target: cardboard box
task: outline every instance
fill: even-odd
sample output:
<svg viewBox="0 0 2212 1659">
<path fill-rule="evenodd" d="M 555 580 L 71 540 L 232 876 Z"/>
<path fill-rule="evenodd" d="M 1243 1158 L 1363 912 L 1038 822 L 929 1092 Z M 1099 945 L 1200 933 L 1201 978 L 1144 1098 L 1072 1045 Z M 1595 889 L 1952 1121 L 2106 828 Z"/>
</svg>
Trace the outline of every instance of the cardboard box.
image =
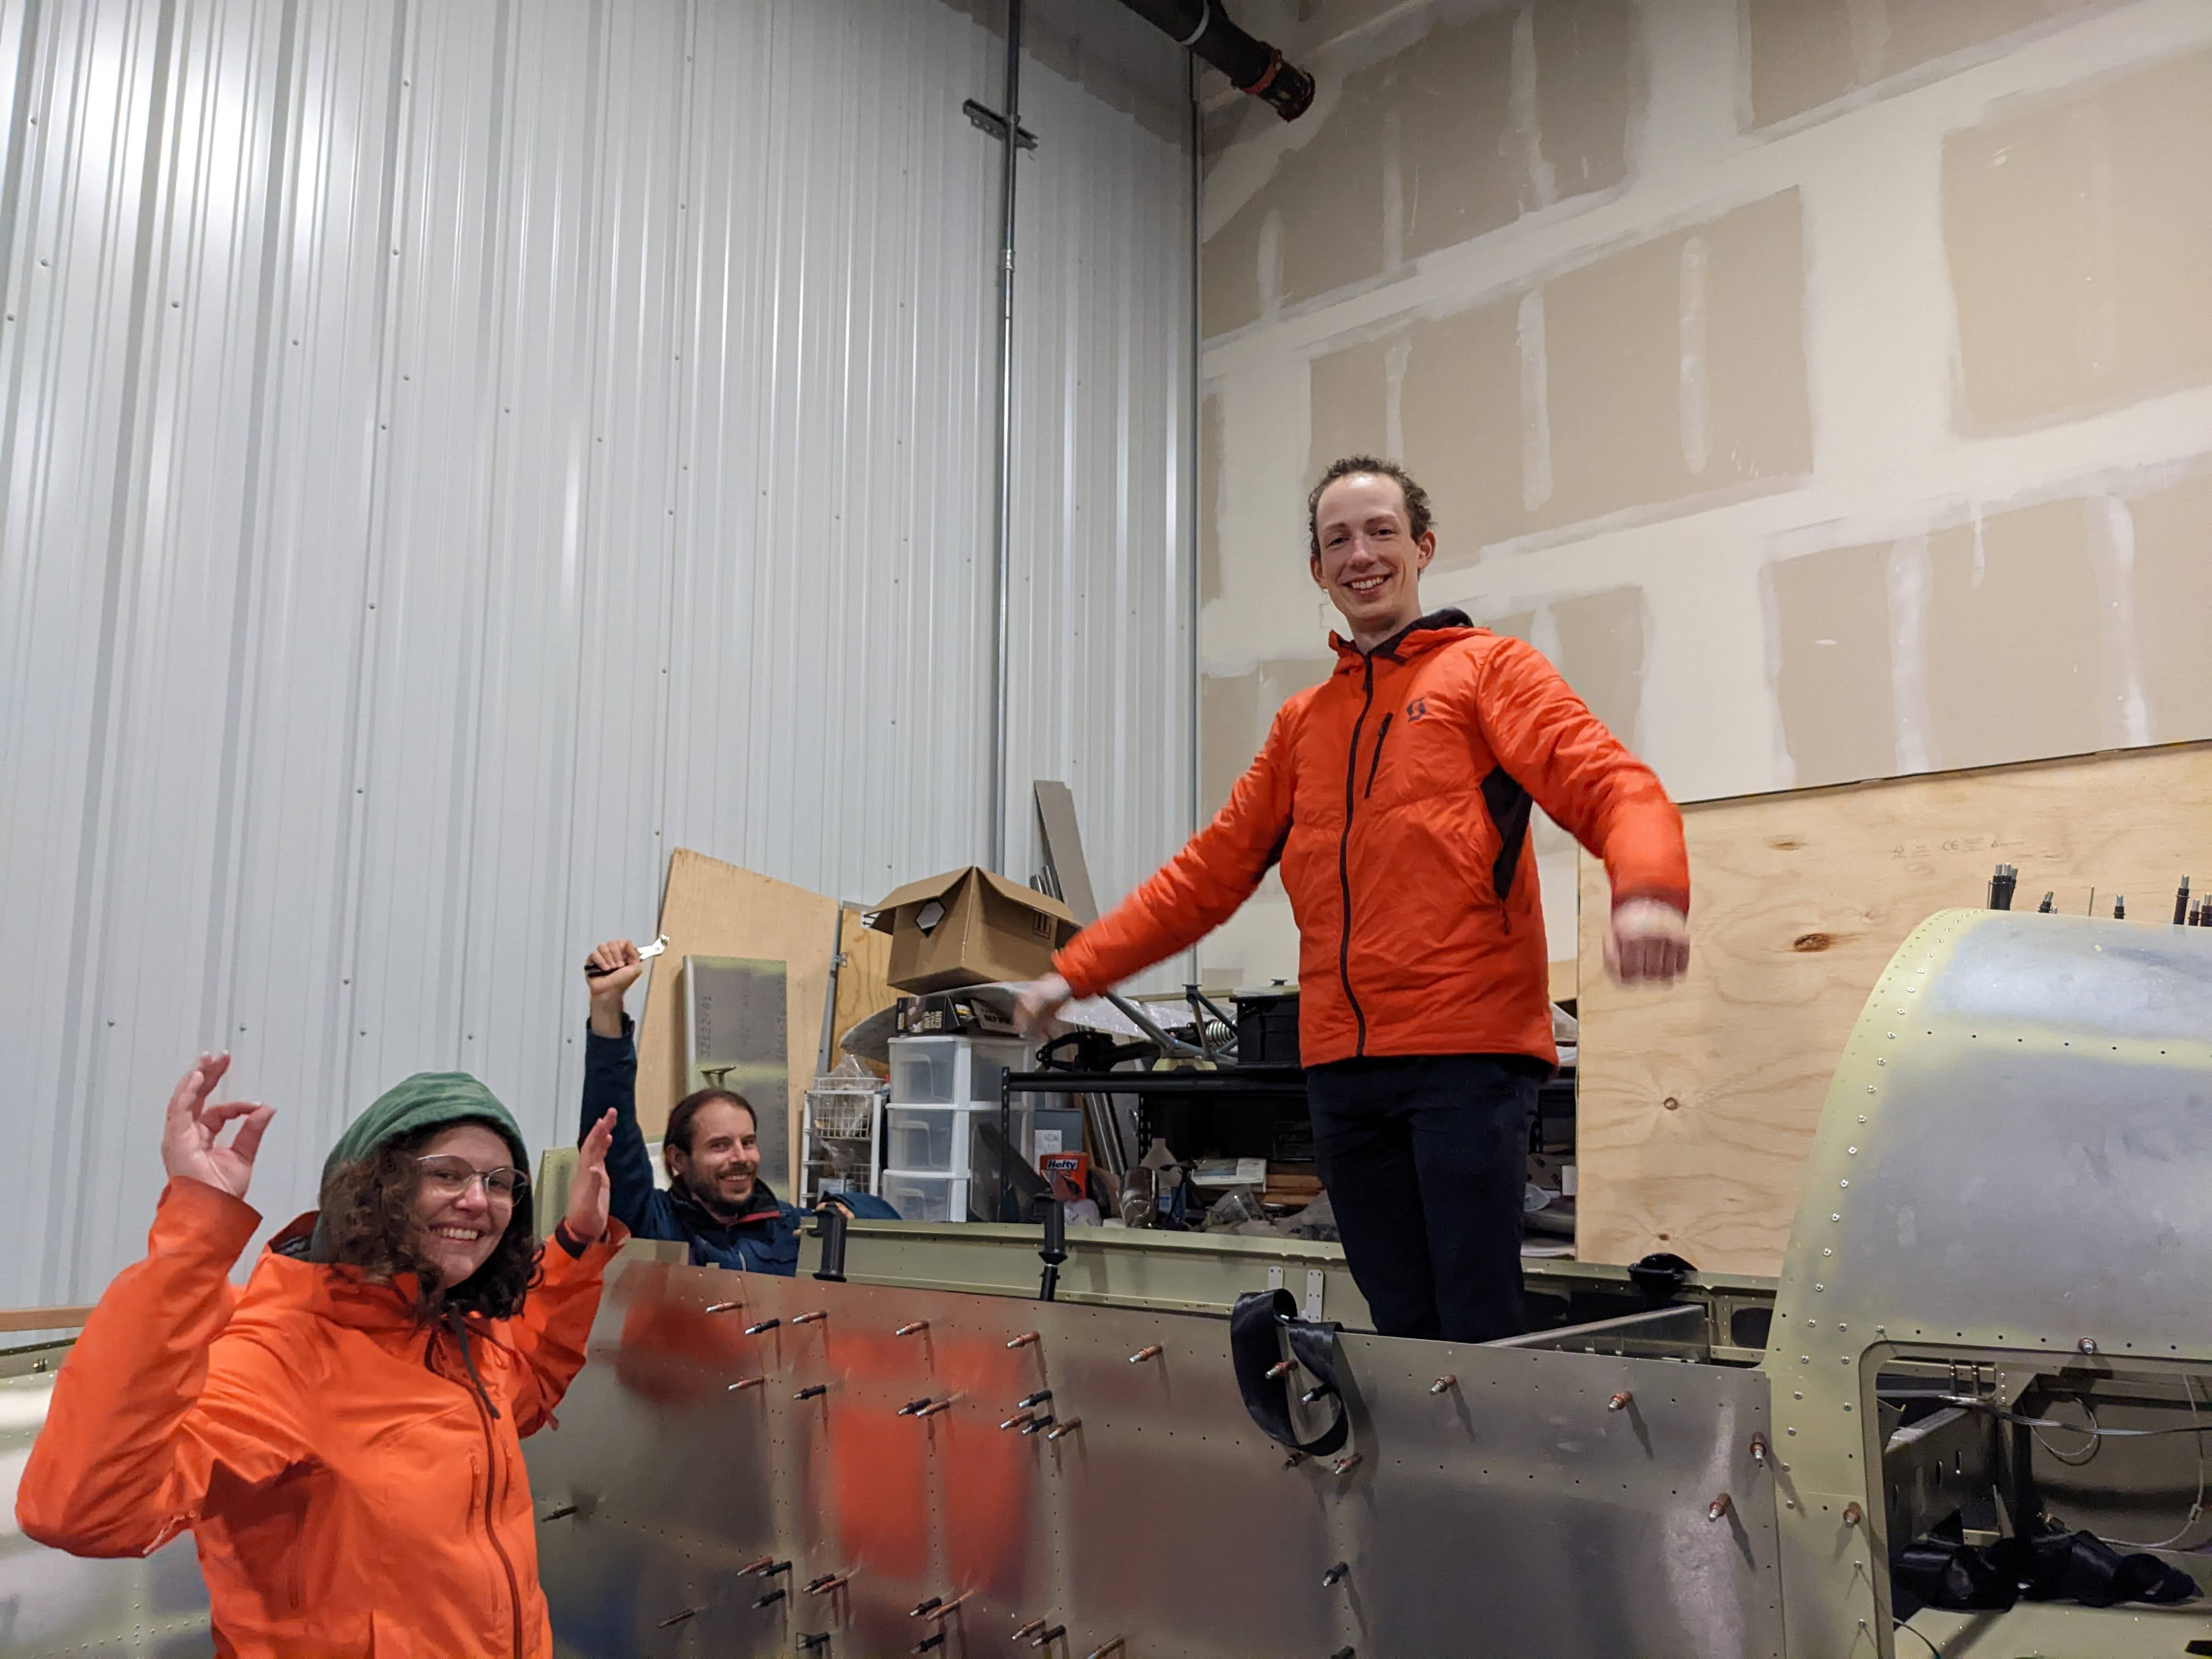
<svg viewBox="0 0 2212 1659">
<path fill-rule="evenodd" d="M 1039 977 L 1050 970 L 1051 954 L 1079 929 L 1073 915 L 1058 901 L 975 866 L 903 885 L 884 899 L 869 919 L 870 927 L 892 935 L 888 983 L 896 989 L 921 992 Z"/>
</svg>

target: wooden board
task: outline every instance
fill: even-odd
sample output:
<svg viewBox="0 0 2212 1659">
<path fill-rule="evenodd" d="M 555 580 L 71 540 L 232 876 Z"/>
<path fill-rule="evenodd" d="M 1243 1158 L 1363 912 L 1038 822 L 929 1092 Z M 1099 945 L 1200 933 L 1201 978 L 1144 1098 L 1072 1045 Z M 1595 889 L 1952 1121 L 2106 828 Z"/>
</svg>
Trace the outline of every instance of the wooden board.
<svg viewBox="0 0 2212 1659">
<path fill-rule="evenodd" d="M 784 962 L 788 1066 L 786 1109 L 789 1155 L 783 1170 L 767 1172 L 783 1196 L 793 1192 L 804 1093 L 815 1077 L 838 901 L 684 848 L 672 856 L 659 927 L 671 943 L 651 974 L 638 1033 L 638 1115 L 647 1139 L 657 1139 L 683 1087 L 682 1011 L 678 966 L 686 955 L 745 957 Z M 843 930 L 844 951 L 861 971 L 841 975 L 838 1030 L 893 1000 L 881 979 L 888 965 L 889 937 L 865 932 L 848 908 Z"/>
<path fill-rule="evenodd" d="M 2015 910 L 2033 910 L 2050 890 L 2059 910 L 2081 915 L 2094 888 L 2099 915 L 2124 893 L 2131 924 L 2168 927 L 2178 880 L 2189 872 L 2198 891 L 2212 887 L 2212 744 L 2193 744 L 1705 804 L 1684 809 L 1692 875 L 1692 961 L 1686 981 L 1669 992 L 1624 990 L 1604 974 L 1600 928 L 1609 910 L 1601 866 L 1582 860 L 1577 1251 L 1583 1260 L 1622 1262 L 1666 1249 L 1710 1270 L 1777 1273 L 1798 1201 L 1801 1172 L 1837 1060 L 1878 975 L 1911 929 L 1937 909 L 1984 903 L 1987 879 L 1999 860 L 2020 867 Z"/>
<path fill-rule="evenodd" d="M 864 912 L 848 907 L 842 933 L 842 950 L 848 959 L 840 975 L 834 1030 L 838 1040 L 861 1019 L 894 1004 L 901 994 L 886 983 L 891 949 L 890 935 L 866 928 L 861 921 Z M 872 1065 L 871 1068 L 887 1077 L 887 1068 Z M 843 1058 L 842 1048 L 832 1060 Z"/>
<path fill-rule="evenodd" d="M 88 1304 L 0 1310 L 0 1333 L 18 1333 L 79 1328 L 84 1325 L 93 1310 Z"/>
</svg>

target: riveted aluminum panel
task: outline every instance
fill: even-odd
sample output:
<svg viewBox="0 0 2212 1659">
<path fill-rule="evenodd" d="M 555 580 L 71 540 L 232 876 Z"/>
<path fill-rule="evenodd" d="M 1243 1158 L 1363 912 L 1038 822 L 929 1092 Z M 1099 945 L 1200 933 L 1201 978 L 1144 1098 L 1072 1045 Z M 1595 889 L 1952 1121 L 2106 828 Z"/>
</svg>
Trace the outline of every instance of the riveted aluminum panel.
<svg viewBox="0 0 2212 1659">
<path fill-rule="evenodd" d="M 1246 1415 L 1225 1361 L 1225 1324 L 1207 1319 L 634 1263 L 622 1272 L 592 1337 L 592 1361 L 562 1410 L 562 1427 L 529 1443 L 533 1485 L 544 1508 L 579 1510 L 545 1526 L 540 1545 L 549 1595 L 575 1570 L 579 1595 L 554 1601 L 562 1642 L 578 1654 L 784 1652 L 797 1630 L 836 1629 L 842 1652 L 900 1651 L 934 1626 L 909 1616 L 916 1603 L 968 1593 L 955 1617 L 965 1652 L 1014 1655 L 1016 1626 L 1049 1613 L 1083 1653 L 1115 1634 L 1145 1632 L 1147 1652 L 1203 1654 L 1295 1650 L 1331 1617 L 1318 1579 L 1329 1561 L 1322 1509 Z M 1057 1443 L 999 1427 L 1023 1396 L 1048 1387 L 1051 1409 L 1082 1425 Z M 1182 1500 L 1184 1488 L 1231 1490 L 1256 1477 L 1267 1500 L 1230 1526 Z M 632 1582 L 585 1563 L 599 1555 L 659 1563 Z M 794 1563 L 771 1584 L 734 1571 L 767 1554 Z M 830 1598 L 803 1594 L 811 1578 L 850 1571 L 852 1584 Z M 793 1593 L 764 1610 L 750 1603 L 786 1576 Z M 953 1402 L 927 1418 L 897 1413 L 920 1400 Z M 1156 1341 L 1164 1352 L 1135 1364 L 1129 1356 Z M 1008 1340 L 1033 1329 L 1040 1341 L 1010 1350 Z M 802 1326 L 793 1316 L 818 1308 L 830 1316 Z M 817 1383 L 830 1391 L 814 1401 L 793 1396 Z M 728 1385 L 758 1375 L 765 1382 L 732 1393 Z"/>
<path fill-rule="evenodd" d="M 1893 1358 L 2166 1376 L 2211 1364 L 2197 1265 L 2212 1249 L 2203 1178 L 2212 1149 L 2212 939 L 2191 928 L 2052 915 L 1954 909 L 1929 918 L 1905 941 L 1876 983 L 1837 1069 L 1808 1168 L 1765 1357 L 1778 1429 L 1792 1651 L 1817 1656 L 1891 1653 L 1887 1518 L 1875 1381 Z M 2212 1614 L 2182 1607 L 2152 1613 L 2143 1650 L 2178 1651 L 2191 1638 L 2212 1636 Z M 2115 1620 L 2070 1608 L 2020 1619 L 2017 1628 L 2042 1632 L 2072 1618 L 2081 1636 L 2049 1651 L 2092 1651 L 2118 1627 Z"/>
<path fill-rule="evenodd" d="M 799 1632 L 831 1632 L 834 1652 L 896 1652 L 932 1627 L 913 1607 L 958 1595 L 957 1652 L 1013 1655 L 1012 1631 L 1032 1619 L 1065 1625 L 1073 1653 L 1124 1637 L 1136 1653 L 1214 1659 L 1253 1653 L 1450 1653 L 1493 1637 L 1516 1655 L 1771 1656 L 1782 1651 L 1773 1490 L 1749 1453 L 1766 1424 L 1765 1379 L 1754 1370 L 1657 1360 L 1350 1337 L 1342 1345 L 1358 1462 L 1287 1461 L 1244 1412 L 1221 1317 L 738 1274 L 627 1259 L 592 1337 L 592 1361 L 562 1411 L 562 1427 L 530 1443 L 545 1577 L 564 1646 L 580 1656 L 783 1652 Z M 1000 1425 L 1042 1388 L 1056 1418 L 1080 1423 L 1056 1443 Z M 850 1572 L 850 1584 L 827 1598 L 802 1593 L 815 1577 Z M 769 1580 L 741 1571 L 761 1559 L 793 1564 Z M 786 1582 L 796 1592 L 761 1608 L 753 1601 Z"/>
<path fill-rule="evenodd" d="M 1353 1436 L 1364 1458 L 1343 1485 L 1356 1505 L 1351 1566 L 1364 1652 L 1412 1654 L 1486 1651 L 1558 1657 L 1632 1653 L 1643 1659 L 1779 1655 L 1784 1650 L 1774 1480 L 1751 1456 L 1752 1437 L 1769 1434 L 1765 1378 L 1754 1370 L 1607 1355 L 1396 1340 L 1361 1335 L 1343 1344 L 1356 1384 Z M 1729 1501 L 1718 1521 L 1708 1511 L 1723 1493 Z M 1440 1395 L 1430 1390 L 1445 1375 L 1455 1379 Z"/>
</svg>

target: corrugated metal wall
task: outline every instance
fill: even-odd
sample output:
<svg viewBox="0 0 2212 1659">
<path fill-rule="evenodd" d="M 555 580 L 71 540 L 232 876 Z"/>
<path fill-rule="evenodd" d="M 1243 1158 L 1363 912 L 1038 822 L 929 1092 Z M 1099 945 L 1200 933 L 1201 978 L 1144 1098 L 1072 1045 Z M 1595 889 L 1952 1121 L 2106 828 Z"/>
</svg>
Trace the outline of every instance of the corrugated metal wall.
<svg viewBox="0 0 2212 1659">
<path fill-rule="evenodd" d="M 174 1074 L 204 1045 L 234 1048 L 240 1092 L 281 1106 L 254 1196 L 273 1215 L 305 1206 L 337 1127 L 390 1080 L 424 1066 L 478 1071 L 547 1139 L 573 1110 L 581 953 L 602 934 L 650 930 L 667 849 L 682 845 L 863 901 L 903 878 L 981 857 L 987 829 L 993 318 L 999 151 L 961 116 L 963 98 L 999 101 L 999 7 L 890 0 L 0 0 L 0 938 L 25 983 L 4 1036 L 2 1298 L 52 1302 L 89 1292 L 137 1251 L 158 1182 L 158 1115 Z M 1023 174 L 1012 848 L 1028 848 L 1027 779 L 1057 775 L 1075 786 L 1101 890 L 1118 893 L 1189 825 L 1186 503 L 1189 191 L 1180 55 L 1115 8 L 1060 0 L 1036 17 L 1024 121 L 1043 142 Z"/>
<path fill-rule="evenodd" d="M 1010 862 L 1031 846 L 1032 780 L 1059 777 L 1072 786 L 1100 902 L 1115 902 L 1178 847 L 1193 827 L 1190 501 L 1192 305 L 1190 110 L 1185 53 L 1161 33 L 1106 0 L 1031 0 L 1026 9 L 1021 125 L 1041 140 L 1024 161 L 1018 199 L 1015 427 L 1018 448 L 1012 526 L 1013 615 L 1008 750 Z M 1179 984 L 1182 970 L 1170 965 L 1158 979 Z"/>
</svg>

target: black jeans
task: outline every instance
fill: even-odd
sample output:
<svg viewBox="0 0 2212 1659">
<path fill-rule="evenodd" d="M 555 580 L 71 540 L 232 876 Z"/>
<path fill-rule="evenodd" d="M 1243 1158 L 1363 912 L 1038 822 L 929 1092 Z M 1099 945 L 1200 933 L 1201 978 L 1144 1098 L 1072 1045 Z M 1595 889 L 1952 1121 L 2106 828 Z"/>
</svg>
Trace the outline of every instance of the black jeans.
<svg viewBox="0 0 2212 1659">
<path fill-rule="evenodd" d="M 1542 1066 L 1521 1056 L 1447 1055 L 1358 1058 L 1312 1067 L 1307 1073 L 1309 1105 L 1321 1176 L 1331 1200 L 1350 1269 L 1382 1334 L 1475 1342 L 1519 1334 L 1526 1329 L 1520 1252 L 1528 1130 Z"/>
</svg>

